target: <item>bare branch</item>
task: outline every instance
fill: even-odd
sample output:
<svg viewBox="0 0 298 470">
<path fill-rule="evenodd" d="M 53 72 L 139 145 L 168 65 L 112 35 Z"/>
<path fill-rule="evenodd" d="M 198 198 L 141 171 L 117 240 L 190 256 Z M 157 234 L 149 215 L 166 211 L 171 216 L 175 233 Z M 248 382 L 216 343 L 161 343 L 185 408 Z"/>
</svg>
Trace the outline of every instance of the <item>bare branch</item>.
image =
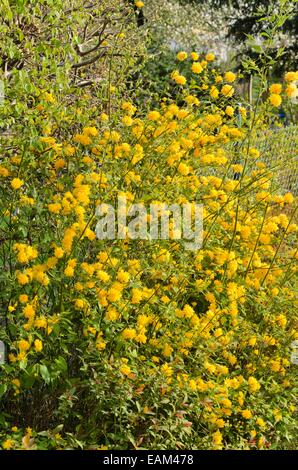
<svg viewBox="0 0 298 470">
<path fill-rule="evenodd" d="M 109 48 L 105 47 L 104 46 L 104 51 L 102 51 L 98 54 L 91 58 L 81 62 L 77 63 L 78 64 L 73 64 L 72 67 L 73 68 L 77 69 L 78 68 L 95 63 L 98 59 L 102 58 L 105 54 L 107 49 Z"/>
</svg>

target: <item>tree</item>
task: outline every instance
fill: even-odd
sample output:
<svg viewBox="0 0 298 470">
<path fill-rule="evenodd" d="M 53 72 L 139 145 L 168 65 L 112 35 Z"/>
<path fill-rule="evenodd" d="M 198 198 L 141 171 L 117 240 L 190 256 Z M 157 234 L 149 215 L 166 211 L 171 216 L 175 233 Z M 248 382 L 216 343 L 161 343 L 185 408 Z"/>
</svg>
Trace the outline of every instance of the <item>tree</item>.
<svg viewBox="0 0 298 470">
<path fill-rule="evenodd" d="M 252 49 L 249 43 L 247 43 L 247 36 L 252 35 L 262 41 L 262 36 L 268 27 L 271 18 L 273 14 L 277 13 L 280 8 L 287 8 L 288 16 L 281 26 L 275 41 L 275 46 L 271 51 L 273 56 L 281 46 L 284 48 L 284 53 L 279 59 L 276 70 L 279 74 L 287 68 L 298 68 L 298 44 L 297 40 L 298 28 L 298 15 L 297 4 L 295 0 L 281 0 L 278 3 L 273 0 L 207 0 L 180 0 L 183 2 L 201 6 L 203 12 L 210 17 L 210 22 L 224 22 L 227 28 L 226 38 L 231 40 L 238 49 L 241 55 L 245 54 L 256 59 L 258 54 L 256 49 Z"/>
</svg>

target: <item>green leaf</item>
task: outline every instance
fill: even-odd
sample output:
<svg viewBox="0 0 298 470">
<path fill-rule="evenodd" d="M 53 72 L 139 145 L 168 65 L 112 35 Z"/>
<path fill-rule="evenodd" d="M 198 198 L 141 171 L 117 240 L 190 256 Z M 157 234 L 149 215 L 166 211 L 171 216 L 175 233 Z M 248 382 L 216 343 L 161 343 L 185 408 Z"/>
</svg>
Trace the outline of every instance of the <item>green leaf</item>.
<svg viewBox="0 0 298 470">
<path fill-rule="evenodd" d="M 59 356 L 56 360 L 55 358 L 55 362 L 57 366 L 61 371 L 66 372 L 68 368 L 67 363 L 64 357 L 63 356 Z"/>
<path fill-rule="evenodd" d="M 34 366 L 29 366 L 25 372 L 24 376 L 22 378 L 22 383 L 24 387 L 28 389 L 31 388 L 35 381 L 37 376 L 38 365 L 32 365 Z"/>
<path fill-rule="evenodd" d="M 257 45 L 252 45 L 251 47 L 253 51 L 258 52 L 256 53 L 261 53 L 262 51 L 262 50 L 261 46 Z"/>
<path fill-rule="evenodd" d="M 49 371 L 47 367 L 48 366 L 42 365 L 40 365 L 40 373 L 44 381 L 48 384 L 50 383 L 51 379 Z"/>
<path fill-rule="evenodd" d="M 0 384 L 0 397 L 4 395 L 6 393 L 7 389 L 7 384 Z"/>
<path fill-rule="evenodd" d="M 24 359 L 20 361 L 19 365 L 20 369 L 25 370 L 27 366 L 27 359 Z"/>
</svg>

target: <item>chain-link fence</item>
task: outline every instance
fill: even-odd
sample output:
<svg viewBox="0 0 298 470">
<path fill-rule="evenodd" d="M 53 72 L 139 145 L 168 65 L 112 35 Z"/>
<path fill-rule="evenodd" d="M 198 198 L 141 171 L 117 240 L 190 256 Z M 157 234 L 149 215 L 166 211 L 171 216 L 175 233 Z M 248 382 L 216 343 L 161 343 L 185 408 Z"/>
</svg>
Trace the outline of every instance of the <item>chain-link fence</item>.
<svg viewBox="0 0 298 470">
<path fill-rule="evenodd" d="M 257 167 L 257 162 L 264 162 L 268 170 L 273 170 L 271 178 L 268 171 L 268 176 L 278 192 L 283 193 L 290 192 L 298 196 L 298 125 L 285 126 L 287 127 L 267 129 L 258 133 L 250 143 L 250 147 L 254 147 L 258 149 L 260 153 L 260 157 L 258 157 L 257 161 L 251 160 L 246 168 L 246 174 L 251 174 Z M 241 155 L 241 147 L 243 149 L 239 143 L 233 143 L 227 145 L 227 154 L 234 163 L 243 164 L 243 155 Z M 200 175 L 206 176 L 211 174 L 215 176 L 222 177 L 226 176 L 226 167 L 213 167 L 209 165 L 203 166 L 200 170 Z M 240 173 L 233 173 L 232 169 L 228 175 L 236 179 L 240 179 Z"/>
<path fill-rule="evenodd" d="M 291 192 L 296 195 L 298 195 L 298 126 L 296 125 L 289 126 L 277 129 L 276 128 L 264 131 L 256 140 L 255 145 L 261 153 L 261 160 L 270 168 L 274 171 L 276 183 L 277 183 L 281 192 Z"/>
</svg>

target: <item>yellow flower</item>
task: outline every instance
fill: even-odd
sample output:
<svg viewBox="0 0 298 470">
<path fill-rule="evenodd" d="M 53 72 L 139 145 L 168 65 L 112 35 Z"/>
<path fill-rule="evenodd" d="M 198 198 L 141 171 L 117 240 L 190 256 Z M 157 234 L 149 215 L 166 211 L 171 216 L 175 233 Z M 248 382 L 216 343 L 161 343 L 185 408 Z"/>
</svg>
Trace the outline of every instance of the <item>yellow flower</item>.
<svg viewBox="0 0 298 470">
<path fill-rule="evenodd" d="M 274 409 L 273 412 L 273 414 L 275 418 L 276 422 L 278 422 L 282 420 L 282 414 L 280 410 L 278 409 Z"/>
<path fill-rule="evenodd" d="M 277 94 L 279 95 L 282 91 L 282 85 L 278 83 L 275 83 L 270 86 L 269 90 L 271 94 Z"/>
<path fill-rule="evenodd" d="M 96 273 L 97 278 L 103 282 L 103 283 L 107 283 L 110 279 L 110 278 L 109 274 L 102 270 L 98 270 Z"/>
<path fill-rule="evenodd" d="M 44 98 L 46 102 L 52 103 L 56 103 L 54 102 L 56 101 L 54 96 L 50 93 L 46 92 L 44 94 Z"/>
<path fill-rule="evenodd" d="M 20 351 L 27 351 L 30 347 L 30 345 L 28 341 L 24 340 L 20 340 L 18 343 L 18 347 Z"/>
<path fill-rule="evenodd" d="M 255 346 L 257 340 L 258 339 L 254 336 L 250 338 L 248 342 L 249 345 L 253 347 Z"/>
<path fill-rule="evenodd" d="M 117 289 L 119 288 L 111 287 L 108 291 L 107 297 L 110 302 L 116 302 L 120 300 L 122 295 L 121 290 Z"/>
<path fill-rule="evenodd" d="M 85 309 L 87 305 L 87 302 L 83 299 L 76 299 L 75 302 L 75 308 L 79 310 L 81 309 Z"/>
<path fill-rule="evenodd" d="M 14 443 L 13 440 L 9 439 L 5 440 L 2 444 L 2 448 L 5 450 L 9 450 L 13 447 Z"/>
<path fill-rule="evenodd" d="M 11 180 L 11 185 L 14 190 L 16 190 L 20 188 L 24 183 L 21 179 L 17 178 L 13 178 L 12 182 Z"/>
<path fill-rule="evenodd" d="M 106 347 L 106 342 L 103 340 L 99 338 L 98 340 L 97 338 L 96 345 L 96 349 L 100 350 L 104 350 Z"/>
<path fill-rule="evenodd" d="M 47 326 L 47 322 L 45 318 L 41 317 L 40 317 L 36 319 L 35 318 L 34 326 L 36 326 L 38 328 L 46 328 Z"/>
<path fill-rule="evenodd" d="M 256 424 L 261 427 L 265 427 L 266 424 L 265 423 L 263 419 L 261 418 L 257 418 L 256 420 Z"/>
<path fill-rule="evenodd" d="M 19 379 L 15 378 L 17 379 L 13 379 L 12 382 L 16 387 L 20 388 L 21 384 Z"/>
<path fill-rule="evenodd" d="M 119 369 L 122 374 L 128 376 L 131 372 L 131 368 L 126 364 L 124 364 L 120 366 L 120 369 Z"/>
<path fill-rule="evenodd" d="M 207 55 L 206 53 L 205 59 L 206 57 L 206 61 L 210 62 L 214 60 L 215 59 L 215 55 L 212 53 L 208 53 Z"/>
<path fill-rule="evenodd" d="M 276 322 L 283 328 L 285 327 L 287 323 L 287 319 L 285 315 L 281 314 L 276 317 Z"/>
<path fill-rule="evenodd" d="M 24 273 L 18 272 L 16 275 L 18 283 L 21 285 L 24 285 L 30 282 L 28 281 L 30 280 L 28 276 Z"/>
<path fill-rule="evenodd" d="M 270 362 L 271 366 L 271 370 L 274 372 L 278 372 L 280 370 L 281 366 L 280 361 L 278 360 L 271 360 Z"/>
<path fill-rule="evenodd" d="M 225 81 L 228 81 L 226 82 L 231 83 L 235 81 L 236 79 L 236 74 L 230 71 L 229 71 L 225 73 L 224 76 Z"/>
<path fill-rule="evenodd" d="M 6 168 L 2 166 L 0 166 L 0 176 L 5 177 L 7 177 L 9 174 L 9 170 Z"/>
<path fill-rule="evenodd" d="M 125 115 L 127 116 L 123 116 L 122 121 L 123 124 L 128 127 L 132 126 L 134 121 L 133 120 L 131 116 Z"/>
<path fill-rule="evenodd" d="M 181 162 L 178 166 L 178 172 L 181 174 L 185 176 L 189 174 L 190 170 L 190 168 L 185 164 Z"/>
<path fill-rule="evenodd" d="M 188 55 L 185 51 L 181 51 L 179 52 L 178 52 L 176 56 L 177 60 L 182 61 L 184 61 L 188 56 Z"/>
<path fill-rule="evenodd" d="M 289 72 L 285 73 L 285 81 L 287 82 L 291 82 L 297 80 L 298 80 L 298 72 Z"/>
<path fill-rule="evenodd" d="M 212 86 L 210 90 L 210 95 L 213 99 L 217 99 L 219 95 L 219 90 L 214 86 Z"/>
<path fill-rule="evenodd" d="M 214 332 L 214 336 L 217 338 L 221 336 L 223 333 L 222 329 L 221 328 L 217 328 Z"/>
<path fill-rule="evenodd" d="M 94 127 L 84 127 L 83 130 L 83 134 L 88 136 L 92 136 L 94 137 L 98 135 L 98 130 Z"/>
<path fill-rule="evenodd" d="M 217 424 L 215 425 L 219 428 L 221 428 L 225 427 L 225 422 L 224 420 L 220 418 L 221 419 L 217 419 L 215 424 Z"/>
<path fill-rule="evenodd" d="M 243 417 L 243 418 L 248 419 L 250 419 L 252 416 L 252 414 L 250 410 L 246 409 L 241 412 L 241 413 Z"/>
<path fill-rule="evenodd" d="M 193 62 L 192 66 L 191 67 L 192 72 L 198 74 L 200 74 L 203 70 L 203 69 L 202 65 L 198 62 Z"/>
<path fill-rule="evenodd" d="M 184 76 L 180 75 L 176 76 L 175 75 L 174 81 L 179 85 L 183 85 L 181 86 L 185 85 L 186 81 L 186 78 Z"/>
<path fill-rule="evenodd" d="M 48 204 L 48 208 L 50 212 L 58 214 L 61 210 L 62 208 L 61 204 L 57 203 L 50 203 L 52 204 Z"/>
<path fill-rule="evenodd" d="M 9 352 L 8 359 L 9 357 L 9 362 L 11 363 L 15 363 L 17 360 L 17 358 L 14 354 L 10 353 Z"/>
<path fill-rule="evenodd" d="M 60 259 L 61 258 L 64 256 L 64 250 L 60 247 L 55 247 L 54 253 L 56 258 Z"/>
<path fill-rule="evenodd" d="M 133 288 L 132 291 L 132 296 L 131 303 L 133 304 L 137 304 L 141 302 L 143 298 L 143 293 L 140 289 L 136 288 Z"/>
<path fill-rule="evenodd" d="M 182 85 L 182 86 L 186 84 L 186 78 L 182 75 L 180 75 L 178 71 L 174 71 L 171 75 L 171 78 L 177 83 L 175 84 Z"/>
<path fill-rule="evenodd" d="M 234 113 L 234 108 L 231 106 L 227 106 L 225 110 L 225 115 L 226 113 L 229 117 L 233 117 Z"/>
<path fill-rule="evenodd" d="M 50 145 L 54 145 L 56 141 L 56 139 L 50 136 L 46 137 L 40 137 L 39 141 L 40 140 L 42 142 L 46 143 Z"/>
<path fill-rule="evenodd" d="M 213 445 L 214 444 L 216 446 L 221 446 L 222 442 L 222 435 L 220 431 L 218 430 L 212 434 Z"/>
<path fill-rule="evenodd" d="M 108 115 L 106 113 L 102 113 L 100 116 L 100 121 L 103 122 L 107 122 L 109 119 Z"/>
<path fill-rule="evenodd" d="M 135 5 L 138 9 L 142 9 L 144 6 L 144 5 L 143 1 L 139 0 L 137 0 L 135 1 Z"/>
<path fill-rule="evenodd" d="M 41 352 L 43 348 L 43 344 L 41 340 L 37 339 L 34 341 L 34 345 L 36 352 Z"/>
<path fill-rule="evenodd" d="M 169 357 L 172 353 L 173 352 L 173 348 L 168 344 L 165 344 L 164 348 L 163 349 L 162 353 L 165 357 Z"/>
<path fill-rule="evenodd" d="M 15 243 L 13 246 L 14 250 L 17 251 L 17 258 L 20 263 L 27 263 L 30 261 L 35 259 L 38 255 L 38 251 L 33 247 L 32 246 L 21 243 Z"/>
<path fill-rule="evenodd" d="M 260 436 L 258 440 L 258 446 L 259 448 L 263 448 L 266 441 L 264 437 L 265 436 Z"/>
<path fill-rule="evenodd" d="M 147 116 L 149 120 L 156 121 L 159 119 L 160 119 L 160 113 L 157 111 L 152 111 L 150 112 L 149 112 Z"/>
<path fill-rule="evenodd" d="M 275 94 L 274 93 L 269 96 L 269 102 L 275 107 L 279 107 L 282 101 L 282 98 L 279 96 L 281 95 Z"/>
<path fill-rule="evenodd" d="M 247 112 L 245 108 L 240 106 L 239 109 L 239 111 L 243 119 L 245 119 L 247 114 Z"/>
<path fill-rule="evenodd" d="M 225 408 L 232 408 L 232 402 L 227 398 L 223 398 L 221 401 L 221 405 Z"/>
<path fill-rule="evenodd" d="M 173 373 L 173 368 L 167 364 L 163 364 L 161 367 L 161 371 L 166 377 L 170 377 Z"/>
<path fill-rule="evenodd" d="M 64 269 L 64 273 L 66 277 L 73 277 L 74 273 L 74 268 L 70 266 L 68 266 Z"/>
<path fill-rule="evenodd" d="M 224 85 L 221 89 L 221 93 L 225 96 L 230 97 L 234 94 L 234 88 L 230 85 L 226 85 L 228 84 Z"/>
<path fill-rule="evenodd" d="M 186 96 L 185 100 L 189 105 L 193 105 L 193 104 L 197 106 L 201 103 L 200 102 L 196 97 L 192 95 L 187 95 L 189 96 Z"/>
<path fill-rule="evenodd" d="M 131 103 L 127 101 L 123 102 L 121 107 L 122 109 L 123 110 L 130 115 L 133 115 L 135 113 L 136 109 L 136 107 Z"/>
<path fill-rule="evenodd" d="M 134 339 L 136 336 L 136 330 L 131 328 L 125 328 L 122 333 L 123 338 L 126 339 Z"/>
<path fill-rule="evenodd" d="M 70 156 L 74 155 L 75 151 L 75 148 L 69 144 L 67 144 L 64 148 L 64 152 L 66 156 Z"/>
<path fill-rule="evenodd" d="M 91 142 L 91 140 L 89 136 L 84 134 L 76 134 L 74 137 L 74 141 L 79 143 L 83 145 L 89 145 Z"/>
<path fill-rule="evenodd" d="M 62 241 L 62 245 L 66 252 L 69 253 L 71 250 L 73 242 L 74 236 L 75 238 L 76 232 L 71 228 L 69 228 L 65 230 L 64 236 Z"/>
<path fill-rule="evenodd" d="M 248 381 L 249 391 L 253 393 L 259 390 L 261 387 L 258 381 L 253 377 L 249 377 Z"/>
<path fill-rule="evenodd" d="M 23 308 L 23 313 L 25 318 L 30 319 L 34 319 L 35 313 L 35 309 L 32 305 L 28 304 Z"/>
<path fill-rule="evenodd" d="M 195 52 L 191 52 L 191 59 L 194 61 L 198 61 L 199 58 L 199 54 Z"/>
<path fill-rule="evenodd" d="M 298 90 L 296 85 L 292 83 L 291 83 L 287 86 L 285 91 L 288 97 L 296 97 L 298 94 Z"/>
<path fill-rule="evenodd" d="M 130 278 L 130 274 L 122 269 L 120 269 L 117 274 L 117 280 L 120 282 L 125 284 L 125 283 L 129 282 Z"/>
</svg>

